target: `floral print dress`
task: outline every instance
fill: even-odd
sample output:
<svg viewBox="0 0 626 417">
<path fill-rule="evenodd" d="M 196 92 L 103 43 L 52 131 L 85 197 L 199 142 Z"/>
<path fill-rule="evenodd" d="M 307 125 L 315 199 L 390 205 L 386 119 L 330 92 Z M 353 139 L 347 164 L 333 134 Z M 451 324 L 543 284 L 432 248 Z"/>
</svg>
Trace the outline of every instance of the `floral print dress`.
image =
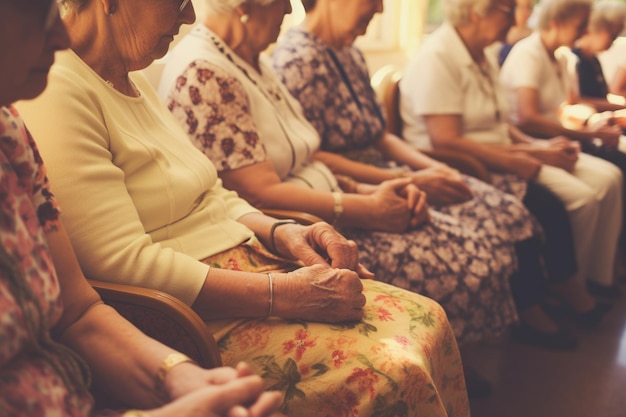
<svg viewBox="0 0 626 417">
<path fill-rule="evenodd" d="M 0 265 L 0 417 L 21 417 L 25 416 L 52 417 L 87 416 L 91 413 L 92 399 L 88 394 L 76 394 L 71 392 L 48 359 L 56 353 L 46 349 L 45 342 L 41 340 L 41 333 L 48 331 L 62 315 L 62 305 L 59 296 L 59 285 L 51 258 L 48 252 L 43 231 L 56 227 L 59 213 L 56 202 L 50 191 L 44 168 L 34 143 L 15 110 L 10 107 L 0 107 L 0 239 L 3 250 L 15 266 L 17 276 L 26 281 L 20 284 L 11 281 L 6 259 Z M 37 345 L 47 353 L 43 356 L 33 353 Z M 28 331 L 28 322 L 38 332 Z M 21 291 L 15 287 L 25 287 L 30 290 Z"/>
<path fill-rule="evenodd" d="M 491 187 L 475 189 L 476 195 L 485 192 L 484 200 L 510 214 L 494 217 L 488 205 L 478 206 L 470 203 L 458 205 L 455 209 L 466 214 L 467 219 L 432 210 L 430 223 L 403 234 L 357 230 L 343 230 L 344 234 L 358 243 L 362 261 L 380 280 L 434 299 L 444 307 L 459 344 L 480 340 L 487 336 L 498 335 L 518 318 L 508 280 L 517 268 L 513 242 L 529 237 L 532 232 L 529 214 L 517 199 L 502 193 L 491 193 Z M 179 66 L 189 58 L 186 54 L 194 54 L 189 65 L 175 78 L 166 101 L 169 108 L 181 122 L 195 145 L 209 157 L 220 171 L 236 169 L 271 160 L 284 182 L 302 171 L 298 169 L 319 146 L 319 135 L 315 135 L 315 143 L 311 143 L 309 135 L 310 125 L 302 116 L 299 106 L 265 63 L 261 62 L 262 74 L 258 72 L 242 60 L 206 28 L 198 26 L 173 50 L 170 61 Z M 313 185 L 302 180 L 301 185 L 324 191 L 334 190 L 333 183 Z M 270 125 L 269 119 L 279 119 L 279 124 Z M 287 135 L 288 128 L 302 125 L 300 129 L 293 128 Z M 275 146 L 282 139 L 286 145 Z"/>
</svg>

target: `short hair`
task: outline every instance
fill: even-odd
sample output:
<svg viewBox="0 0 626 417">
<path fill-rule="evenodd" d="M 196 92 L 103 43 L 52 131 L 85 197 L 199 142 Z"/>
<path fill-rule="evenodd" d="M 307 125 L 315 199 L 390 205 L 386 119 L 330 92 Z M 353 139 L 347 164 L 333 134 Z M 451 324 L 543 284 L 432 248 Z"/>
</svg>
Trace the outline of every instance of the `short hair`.
<svg viewBox="0 0 626 417">
<path fill-rule="evenodd" d="M 306 12 L 310 11 L 311 10 L 315 7 L 316 3 L 317 0 L 301 0 L 301 1 Z"/>
<path fill-rule="evenodd" d="M 465 24 L 470 22 L 472 11 L 482 15 L 486 14 L 489 9 L 493 6 L 494 0 L 444 0 L 443 7 L 444 13 L 446 20 L 454 26 Z"/>
<path fill-rule="evenodd" d="M 620 1 L 614 0 L 607 0 L 605 1 L 599 1 L 593 6 L 589 22 L 589 27 L 593 30 L 604 30 L 611 34 L 612 36 L 617 37 L 623 32 L 626 20 L 626 4 Z"/>
<path fill-rule="evenodd" d="M 591 11 L 593 0 L 542 0 L 539 5 L 538 18 L 538 28 L 541 30 L 548 30 L 553 22 L 562 23 L 568 20 L 582 11 L 588 13 Z"/>
<path fill-rule="evenodd" d="M 276 0 L 203 0 L 203 5 L 206 6 L 207 11 L 213 12 L 221 14 L 228 14 L 235 10 L 239 6 L 247 2 L 254 3 L 261 5 L 267 5 L 272 3 Z"/>
</svg>

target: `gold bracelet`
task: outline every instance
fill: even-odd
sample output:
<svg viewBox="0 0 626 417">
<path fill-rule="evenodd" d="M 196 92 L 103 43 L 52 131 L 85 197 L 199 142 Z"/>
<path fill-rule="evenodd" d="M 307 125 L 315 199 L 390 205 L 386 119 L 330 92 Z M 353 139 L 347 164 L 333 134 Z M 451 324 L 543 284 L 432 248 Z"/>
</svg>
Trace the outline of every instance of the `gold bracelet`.
<svg viewBox="0 0 626 417">
<path fill-rule="evenodd" d="M 174 367 L 182 363 L 191 363 L 197 365 L 197 363 L 193 360 L 187 356 L 179 352 L 173 352 L 168 355 L 162 362 L 157 371 L 155 377 L 155 385 L 158 390 L 164 390 L 165 379 L 169 371 Z"/>
<path fill-rule="evenodd" d="M 149 417 L 148 413 L 144 411 L 140 410 L 128 410 L 121 416 L 124 417 Z"/>
<path fill-rule="evenodd" d="M 333 225 L 336 225 L 344 209 L 343 206 L 343 197 L 341 192 L 332 192 L 333 202 L 333 211 L 334 215 L 333 220 Z"/>
</svg>

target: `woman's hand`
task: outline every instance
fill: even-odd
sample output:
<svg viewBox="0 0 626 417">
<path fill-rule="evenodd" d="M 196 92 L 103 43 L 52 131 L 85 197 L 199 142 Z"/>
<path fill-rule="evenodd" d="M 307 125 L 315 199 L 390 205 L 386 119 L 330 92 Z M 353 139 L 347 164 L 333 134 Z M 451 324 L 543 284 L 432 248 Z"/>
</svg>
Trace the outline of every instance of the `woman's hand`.
<svg viewBox="0 0 626 417">
<path fill-rule="evenodd" d="M 351 321 L 359 321 L 362 317 L 366 299 L 363 293 L 363 285 L 356 272 L 345 269 L 336 269 L 321 265 L 316 265 L 297 269 L 286 274 L 274 273 L 274 315 L 286 319 L 295 319 L 319 322 L 333 323 Z"/>
<path fill-rule="evenodd" d="M 374 278 L 373 274 L 360 264 L 357 245 L 354 241 L 346 239 L 331 226 L 324 222 L 319 222 L 309 226 L 304 226 L 297 224 L 285 224 L 276 228 L 274 234 L 277 253 L 302 261 L 306 266 L 320 264 L 337 268 L 349 269 L 357 272 L 361 278 Z"/>
<path fill-rule="evenodd" d="M 578 160 L 578 155 L 580 151 L 580 147 L 578 143 L 569 140 L 563 137 L 558 137 L 539 143 L 540 141 L 532 142 L 537 145 L 529 153 L 535 158 L 545 164 L 557 167 L 565 170 L 569 172 L 573 171 Z"/>
<path fill-rule="evenodd" d="M 375 191 L 368 195 L 368 200 L 359 205 L 355 212 L 344 212 L 343 216 L 354 216 L 356 220 L 351 222 L 356 227 L 380 230 L 396 233 L 404 232 L 410 228 L 415 203 L 411 204 L 407 199 L 411 189 L 406 187 L 415 187 L 412 183 L 412 178 L 404 177 L 385 181 L 378 185 Z"/>
<path fill-rule="evenodd" d="M 283 415 L 277 412 L 282 402 L 282 394 L 278 392 L 264 392 L 262 381 L 259 376 L 253 375 L 248 365 L 244 363 L 237 365 L 236 369 L 227 367 L 205 370 L 189 364 L 181 364 L 171 369 L 166 380 L 168 389 L 172 402 L 148 413 L 152 417 L 278 417 Z"/>
<path fill-rule="evenodd" d="M 619 141 L 622 131 L 620 127 L 616 125 L 605 125 L 593 130 L 592 129 L 593 136 L 601 140 L 603 145 L 604 146 L 610 149 L 616 149 L 619 143 Z"/>
<path fill-rule="evenodd" d="M 442 206 L 464 202 L 470 200 L 473 196 L 471 190 L 464 181 L 459 172 L 446 166 L 442 165 L 423 169 L 409 174 L 416 186 L 427 194 L 428 201 L 431 205 L 438 206 Z"/>
</svg>

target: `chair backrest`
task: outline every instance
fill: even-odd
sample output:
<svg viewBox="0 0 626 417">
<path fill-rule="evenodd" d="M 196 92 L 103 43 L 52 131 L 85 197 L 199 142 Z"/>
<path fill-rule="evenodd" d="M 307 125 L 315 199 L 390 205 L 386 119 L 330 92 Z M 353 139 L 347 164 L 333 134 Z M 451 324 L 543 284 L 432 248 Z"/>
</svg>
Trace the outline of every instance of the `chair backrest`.
<svg viewBox="0 0 626 417">
<path fill-rule="evenodd" d="M 157 290 L 121 284 L 92 280 L 88 280 L 100 295 L 105 303 L 113 307 L 124 317 L 149 336 L 189 356 L 205 368 L 221 367 L 220 353 L 216 342 L 203 321 L 190 307 L 178 299 L 168 294 Z"/>
<path fill-rule="evenodd" d="M 378 70 L 372 78 L 372 85 L 377 94 L 378 98 L 382 105 L 387 124 L 387 131 L 400 137 L 402 136 L 402 119 L 400 114 L 399 105 L 400 98 L 399 83 L 401 79 L 401 72 L 394 65 L 387 65 Z"/>
</svg>

